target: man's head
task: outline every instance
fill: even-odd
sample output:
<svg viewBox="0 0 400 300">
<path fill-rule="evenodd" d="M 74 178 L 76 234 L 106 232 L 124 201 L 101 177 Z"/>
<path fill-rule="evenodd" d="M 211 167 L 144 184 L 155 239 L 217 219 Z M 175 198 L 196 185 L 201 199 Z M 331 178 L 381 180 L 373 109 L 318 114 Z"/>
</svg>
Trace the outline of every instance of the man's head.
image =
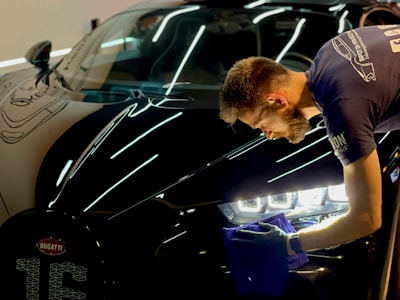
<svg viewBox="0 0 400 300">
<path fill-rule="evenodd" d="M 263 57 L 249 57 L 236 62 L 228 72 L 220 94 L 220 118 L 232 126 L 238 119 L 255 129 L 259 129 L 265 134 L 267 138 L 279 138 L 284 137 L 293 143 L 298 143 L 304 139 L 305 133 L 311 128 L 308 121 L 290 99 L 290 70 L 278 63 L 270 59 Z"/>
</svg>

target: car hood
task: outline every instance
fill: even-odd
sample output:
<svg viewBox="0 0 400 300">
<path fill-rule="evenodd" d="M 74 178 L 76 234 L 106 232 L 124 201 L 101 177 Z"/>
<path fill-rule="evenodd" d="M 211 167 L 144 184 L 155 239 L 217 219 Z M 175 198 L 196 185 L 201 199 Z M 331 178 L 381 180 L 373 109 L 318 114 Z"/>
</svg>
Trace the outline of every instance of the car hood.
<svg viewBox="0 0 400 300">
<path fill-rule="evenodd" d="M 325 128 L 321 126 L 320 119 L 316 118 L 314 131 L 309 134 L 310 139 L 321 139 L 313 146 L 308 145 L 308 136 L 303 144 L 291 145 L 285 140 L 268 141 L 260 133 L 240 123 L 231 128 L 219 119 L 216 100 L 210 101 L 210 106 L 198 106 L 190 99 L 170 99 L 141 97 L 116 105 L 103 107 L 75 124 L 58 139 L 47 154 L 41 168 L 38 181 L 37 200 L 42 205 L 72 209 L 80 211 L 103 210 L 117 212 L 153 198 L 161 198 L 176 206 L 187 206 L 210 202 L 224 202 L 270 194 L 308 186 L 341 182 L 341 174 L 337 159 L 333 155 L 326 138 L 324 138 Z"/>
<path fill-rule="evenodd" d="M 194 206 L 212 202 L 223 203 L 305 188 L 342 182 L 341 168 L 327 141 L 321 116 L 312 119 L 313 128 L 302 143 L 295 145 L 283 140 L 268 141 L 259 131 L 239 122 L 232 127 L 228 126 L 218 117 L 218 89 L 198 90 L 195 85 L 182 87 L 182 92 L 171 96 L 141 93 L 113 105 L 81 101 L 84 95 L 65 90 L 52 81 L 53 89 L 34 78 L 35 70 L 29 69 L 5 75 L 1 80 L 3 101 L 1 109 L 2 113 L 2 166 L 9 169 L 8 176 L 1 179 L 8 182 L 9 191 L 1 190 L 10 213 L 22 208 L 9 199 L 24 198 L 26 207 L 58 208 L 80 212 L 98 210 L 117 213 L 150 199 L 159 198 L 175 206 Z M 19 168 L 15 169 L 15 156 L 19 161 Z M 103 98 L 102 93 L 90 97 L 96 97 Z"/>
</svg>

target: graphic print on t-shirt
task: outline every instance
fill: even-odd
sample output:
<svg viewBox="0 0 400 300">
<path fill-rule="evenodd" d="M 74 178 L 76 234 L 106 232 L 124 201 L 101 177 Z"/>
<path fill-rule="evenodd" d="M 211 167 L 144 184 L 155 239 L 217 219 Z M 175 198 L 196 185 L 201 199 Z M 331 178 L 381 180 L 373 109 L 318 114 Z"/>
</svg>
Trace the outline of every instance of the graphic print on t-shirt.
<svg viewBox="0 0 400 300">
<path fill-rule="evenodd" d="M 376 81 L 374 66 L 371 62 L 366 62 L 369 58 L 368 52 L 364 44 L 359 36 L 354 30 L 347 32 L 348 36 L 353 45 L 348 45 L 342 38 L 336 37 L 332 39 L 332 44 L 337 53 L 349 61 L 354 69 L 360 76 L 364 81 L 368 82 L 372 80 Z"/>
<path fill-rule="evenodd" d="M 390 42 L 391 47 L 393 52 L 400 52 L 400 38 L 392 40 Z"/>
<path fill-rule="evenodd" d="M 392 51 L 392 52 L 396 53 L 400 52 L 400 38 L 395 38 L 397 39 L 390 40 L 390 44 Z M 394 36 L 400 36 L 400 29 L 390 29 L 392 30 L 388 30 L 384 31 L 384 35 L 389 37 Z M 379 25 L 381 26 L 377 26 L 381 29 L 385 29 L 397 27 L 399 25 Z"/>
</svg>

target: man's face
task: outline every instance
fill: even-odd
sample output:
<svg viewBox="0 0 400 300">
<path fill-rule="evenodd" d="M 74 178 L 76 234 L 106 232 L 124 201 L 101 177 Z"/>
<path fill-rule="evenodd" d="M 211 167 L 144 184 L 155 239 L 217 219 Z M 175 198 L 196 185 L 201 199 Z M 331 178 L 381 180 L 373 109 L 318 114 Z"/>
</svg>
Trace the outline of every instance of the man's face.
<svg viewBox="0 0 400 300">
<path fill-rule="evenodd" d="M 259 107 L 253 110 L 247 110 L 239 112 L 239 119 L 254 129 L 260 129 L 265 135 L 267 139 L 280 138 L 286 138 L 290 143 L 296 144 L 302 141 L 305 137 L 306 132 L 310 131 L 310 126 L 309 122 L 297 108 L 291 108 L 287 107 L 284 109 L 276 110 L 272 110 L 264 106 L 263 107 Z"/>
</svg>

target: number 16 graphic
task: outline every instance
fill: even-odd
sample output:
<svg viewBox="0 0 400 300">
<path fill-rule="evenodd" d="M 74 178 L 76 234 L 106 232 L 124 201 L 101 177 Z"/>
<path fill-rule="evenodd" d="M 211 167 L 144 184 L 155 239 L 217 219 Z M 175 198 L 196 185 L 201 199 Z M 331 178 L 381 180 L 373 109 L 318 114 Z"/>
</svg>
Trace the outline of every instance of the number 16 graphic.
<svg viewBox="0 0 400 300">
<path fill-rule="evenodd" d="M 65 299 L 82 300 L 86 299 L 86 294 L 80 291 L 76 291 L 72 288 L 62 287 L 63 277 L 64 273 L 70 273 L 74 281 L 81 282 L 87 282 L 87 268 L 80 266 L 78 266 L 71 262 L 63 262 L 61 263 L 51 263 L 49 273 L 49 300 L 58 300 Z M 39 300 L 39 289 L 40 267 L 40 260 L 36 258 L 31 258 L 25 259 L 21 258 L 16 260 L 16 269 L 23 272 L 26 272 L 26 300 Z"/>
</svg>

